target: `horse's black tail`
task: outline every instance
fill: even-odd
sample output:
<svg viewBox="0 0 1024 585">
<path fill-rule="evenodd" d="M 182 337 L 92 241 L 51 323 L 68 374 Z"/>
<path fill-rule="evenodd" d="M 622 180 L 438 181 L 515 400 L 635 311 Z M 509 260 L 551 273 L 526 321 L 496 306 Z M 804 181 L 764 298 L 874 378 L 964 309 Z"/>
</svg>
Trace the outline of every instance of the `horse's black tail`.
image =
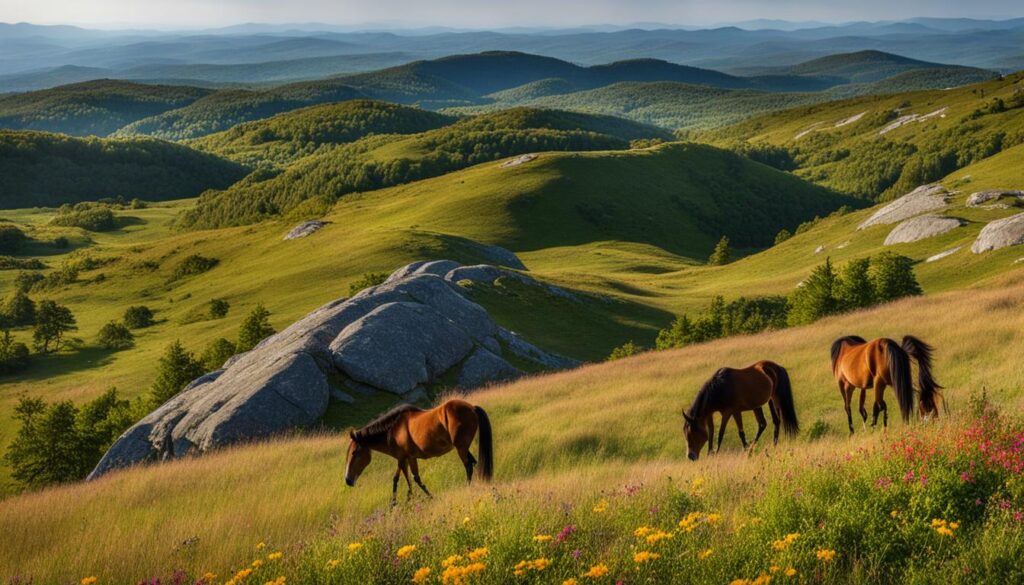
<svg viewBox="0 0 1024 585">
<path fill-rule="evenodd" d="M 904 422 L 908 422 L 913 409 L 914 390 L 911 377 L 910 359 L 907 352 L 894 341 L 887 338 L 884 343 L 887 355 L 890 374 L 899 405 L 900 411 Z"/>
<path fill-rule="evenodd" d="M 777 399 L 783 425 L 783 429 L 788 436 L 792 437 L 799 433 L 799 424 L 797 418 L 790 379 L 787 370 L 781 366 L 773 363 L 772 365 L 776 378 L 776 386 L 774 390 L 774 394 Z"/>
<path fill-rule="evenodd" d="M 912 358 L 918 362 L 918 388 L 920 392 L 920 401 L 924 411 L 930 414 L 933 410 L 938 415 L 938 408 L 936 402 L 936 394 L 941 400 L 941 394 L 937 391 L 943 387 L 936 383 L 931 372 L 933 347 L 915 337 L 907 335 L 903 338 L 901 347 Z"/>
<path fill-rule="evenodd" d="M 494 461 L 493 452 L 492 429 L 488 416 L 484 410 L 480 406 L 475 406 L 474 409 L 478 417 L 479 431 L 479 460 L 480 466 L 479 470 L 480 478 L 485 481 L 490 481 L 493 476 L 493 465 Z"/>
</svg>

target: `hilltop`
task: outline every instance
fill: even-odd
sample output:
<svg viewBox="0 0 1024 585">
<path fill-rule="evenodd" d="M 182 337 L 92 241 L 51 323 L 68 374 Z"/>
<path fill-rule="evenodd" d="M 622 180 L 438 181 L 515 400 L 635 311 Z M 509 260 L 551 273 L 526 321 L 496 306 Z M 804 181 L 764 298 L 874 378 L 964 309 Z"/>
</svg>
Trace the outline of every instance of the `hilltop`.
<svg viewBox="0 0 1024 585">
<path fill-rule="evenodd" d="M 843 83 L 872 83 L 911 71 L 939 69 L 962 75 L 983 75 L 987 78 L 994 74 L 978 68 L 927 62 L 877 50 L 866 50 L 855 52 L 830 55 L 789 66 L 764 70 L 772 73 L 805 76 L 819 76 L 842 80 Z"/>
</svg>

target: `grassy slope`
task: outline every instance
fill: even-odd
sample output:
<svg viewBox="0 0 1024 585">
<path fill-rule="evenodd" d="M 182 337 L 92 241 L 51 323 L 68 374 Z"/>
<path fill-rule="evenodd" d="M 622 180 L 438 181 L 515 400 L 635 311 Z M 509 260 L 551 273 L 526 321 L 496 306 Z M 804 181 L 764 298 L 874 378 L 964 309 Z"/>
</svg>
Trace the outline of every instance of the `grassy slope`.
<svg viewBox="0 0 1024 585">
<path fill-rule="evenodd" d="M 98 575 L 106 582 L 125 582 L 183 569 L 197 575 L 209 570 L 225 577 L 260 554 L 252 549 L 257 541 L 287 552 L 281 572 L 294 575 L 298 541 L 315 546 L 306 552 L 317 580 L 330 576 L 321 569 L 327 558 L 345 558 L 344 545 L 371 534 L 390 555 L 399 544 L 416 543 L 433 563 L 465 547 L 490 546 L 504 557 L 487 562 L 509 563 L 546 552 L 529 544 L 530 534 L 555 532 L 570 522 L 600 541 L 586 547 L 585 564 L 630 554 L 631 528 L 657 520 L 645 506 L 692 506 L 695 500 L 649 500 L 656 494 L 685 492 L 698 478 L 707 484 L 696 503 L 725 513 L 730 524 L 748 518 L 765 479 L 795 472 L 800 479 L 832 468 L 840 454 L 870 452 L 884 441 L 882 433 L 859 430 L 853 440 L 845 438 L 845 416 L 828 367 L 828 345 L 837 335 L 857 333 L 867 336 L 914 334 L 936 345 L 937 377 L 945 386 L 955 418 L 963 415 L 970 392 L 986 386 L 990 396 L 1010 411 L 1022 405 L 1024 382 L 1016 355 L 1024 320 L 1024 280 L 1019 270 L 983 288 L 911 299 L 859 313 L 827 319 L 808 327 L 738 338 L 525 380 L 473 394 L 472 399 L 487 409 L 495 426 L 498 482 L 494 490 L 462 486 L 462 470 L 454 456 L 422 463 L 423 478 L 438 496 L 430 502 L 419 498 L 390 514 L 385 510 L 392 466 L 383 457 L 375 460 L 354 491 L 343 488 L 344 440 L 336 435 L 290 439 L 227 451 L 211 456 L 112 475 L 93 483 L 53 489 L 0 502 L 0 527 L 10 539 L 0 550 L 0 575 L 33 575 L 40 583 Z M 678 413 L 709 374 L 722 365 L 742 365 L 768 356 L 789 368 L 804 429 L 819 420 L 831 427 L 825 438 L 811 445 L 804 436 L 754 458 L 740 455 L 734 428 L 728 432 L 723 455 L 694 464 L 684 461 Z M 617 530 L 601 533 L 602 519 L 589 515 L 588 510 L 602 497 L 609 499 Z M 870 566 L 853 566 L 849 580 L 871 582 Z M 403 565 L 377 577 L 395 583 L 408 579 Z M 637 486 L 640 500 L 633 502 L 622 495 L 624 486 Z M 496 567 L 486 573 L 490 583 L 505 579 Z M 871 553 L 841 546 L 842 557 Z M 887 440 L 906 431 L 895 420 Z M 813 526 L 792 527 L 815 539 Z"/>
</svg>

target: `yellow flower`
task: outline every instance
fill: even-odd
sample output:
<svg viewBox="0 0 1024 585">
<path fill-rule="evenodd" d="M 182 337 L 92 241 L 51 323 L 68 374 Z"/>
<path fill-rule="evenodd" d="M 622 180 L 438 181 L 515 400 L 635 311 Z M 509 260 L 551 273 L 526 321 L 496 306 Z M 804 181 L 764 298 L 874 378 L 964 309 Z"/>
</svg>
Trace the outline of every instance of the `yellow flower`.
<svg viewBox="0 0 1024 585">
<path fill-rule="evenodd" d="M 699 560 L 704 560 L 711 556 L 713 552 L 713 548 L 708 548 L 704 550 L 699 552 L 698 555 Z"/>
<path fill-rule="evenodd" d="M 592 566 L 587 572 L 582 575 L 583 577 L 592 578 L 600 578 L 606 576 L 609 572 L 608 567 L 603 563 L 596 565 Z"/>
<path fill-rule="evenodd" d="M 897 518 L 899 514 L 898 510 L 893 510 L 890 512 L 890 516 L 893 518 Z"/>
<path fill-rule="evenodd" d="M 794 567 L 790 567 L 786 569 L 784 574 L 788 577 L 792 577 L 796 575 L 797 571 Z"/>
<path fill-rule="evenodd" d="M 278 551 L 279 552 L 274 552 L 269 554 L 267 557 L 268 560 L 273 561 L 279 560 L 283 557 L 283 553 Z"/>
<path fill-rule="evenodd" d="M 340 563 L 340 560 L 336 559 L 332 559 L 328 561 L 326 566 L 327 570 L 332 570 L 336 568 Z"/>
<path fill-rule="evenodd" d="M 481 547 L 475 549 L 467 554 L 468 558 L 472 561 L 476 561 L 482 558 L 487 557 L 489 553 L 489 549 L 485 547 Z"/>
<path fill-rule="evenodd" d="M 936 518 L 931 521 L 931 526 L 932 528 L 936 528 L 947 525 L 946 524 L 946 520 Z"/>
<path fill-rule="evenodd" d="M 551 560 L 546 558 L 539 558 L 537 559 L 521 561 L 514 566 L 514 574 L 518 576 L 524 575 L 528 570 L 538 571 L 542 571 L 551 564 Z"/>
<path fill-rule="evenodd" d="M 551 541 L 553 536 L 549 535 L 536 535 L 533 537 L 533 541 L 538 543 Z"/>
<path fill-rule="evenodd" d="M 638 538 L 642 538 L 655 531 L 655 529 L 648 526 L 643 526 L 638 528 L 634 531 L 634 535 Z"/>
<path fill-rule="evenodd" d="M 473 575 L 483 572 L 486 568 L 485 564 L 477 562 L 466 566 L 447 566 L 441 576 L 443 585 L 467 585 L 467 579 Z"/>
<path fill-rule="evenodd" d="M 784 550 L 791 544 L 799 538 L 800 534 L 798 533 L 790 533 L 783 538 L 772 542 L 772 546 L 775 550 L 779 551 Z"/>
<path fill-rule="evenodd" d="M 656 560 L 662 556 L 660 554 L 647 551 L 642 551 L 634 554 L 634 561 L 637 563 L 642 563 L 647 562 L 652 560 Z"/>
<path fill-rule="evenodd" d="M 463 560 L 463 555 L 452 555 L 447 558 L 441 563 L 443 568 L 447 568 L 456 564 Z"/>
<path fill-rule="evenodd" d="M 826 549 L 819 549 L 816 553 L 817 559 L 828 562 L 833 560 L 836 554 L 836 550 Z"/>
<path fill-rule="evenodd" d="M 263 560 L 259 559 L 255 559 L 251 564 L 252 568 L 256 569 L 260 568 L 263 564 Z"/>
<path fill-rule="evenodd" d="M 353 553 L 359 550 L 365 546 L 362 542 L 354 542 L 347 545 L 347 549 L 349 553 Z"/>
<path fill-rule="evenodd" d="M 465 516 L 462 521 L 463 525 L 467 525 L 469 524 L 471 520 L 469 516 Z"/>
<path fill-rule="evenodd" d="M 265 585 L 286 585 L 286 576 L 280 576 L 272 581 L 268 581 L 263 584 Z"/>
<path fill-rule="evenodd" d="M 954 521 L 955 522 L 950 522 L 949 521 L 948 526 L 951 530 L 955 530 L 959 528 L 959 523 Z"/>
<path fill-rule="evenodd" d="M 608 507 L 608 502 L 603 499 L 597 503 L 593 508 L 593 512 L 598 513 L 602 513 L 606 511 Z"/>
<path fill-rule="evenodd" d="M 672 539 L 674 534 L 658 530 L 658 531 L 648 535 L 645 539 L 648 545 L 654 544 L 662 540 Z"/>
<path fill-rule="evenodd" d="M 769 569 L 770 573 L 777 573 L 782 568 L 777 565 L 771 565 Z"/>
<path fill-rule="evenodd" d="M 399 548 L 396 553 L 397 558 L 401 559 L 405 559 L 410 557 L 414 553 L 416 549 L 416 545 L 406 545 Z"/>
<path fill-rule="evenodd" d="M 562 582 L 562 585 L 578 585 L 578 581 L 574 578 L 570 578 Z"/>
<path fill-rule="evenodd" d="M 706 521 L 710 524 L 715 524 L 719 522 L 722 518 L 720 514 L 715 513 L 711 513 L 706 515 Z"/>
<path fill-rule="evenodd" d="M 411 581 L 412 583 L 417 584 L 425 583 L 428 581 L 431 571 L 431 567 L 421 567 L 415 572 Z"/>
<path fill-rule="evenodd" d="M 738 578 L 731 581 L 730 581 L 729 585 L 748 585 L 752 582 L 750 580 L 742 578 Z"/>
<path fill-rule="evenodd" d="M 94 576 L 91 576 L 80 579 L 80 585 L 93 585 L 98 582 L 98 578 Z"/>
<path fill-rule="evenodd" d="M 212 584 L 215 579 L 216 579 L 217 575 L 211 572 L 208 572 L 203 575 L 203 579 L 207 585 Z"/>
<path fill-rule="evenodd" d="M 771 582 L 772 577 L 766 574 L 762 574 L 755 579 L 750 582 L 751 585 L 766 585 Z"/>
<path fill-rule="evenodd" d="M 941 526 L 935 529 L 937 533 L 943 536 L 950 537 L 954 536 L 954 531 L 945 526 Z"/>
<path fill-rule="evenodd" d="M 265 549 L 267 545 L 266 544 L 265 542 L 260 542 L 255 546 L 256 550 L 261 550 Z"/>
</svg>

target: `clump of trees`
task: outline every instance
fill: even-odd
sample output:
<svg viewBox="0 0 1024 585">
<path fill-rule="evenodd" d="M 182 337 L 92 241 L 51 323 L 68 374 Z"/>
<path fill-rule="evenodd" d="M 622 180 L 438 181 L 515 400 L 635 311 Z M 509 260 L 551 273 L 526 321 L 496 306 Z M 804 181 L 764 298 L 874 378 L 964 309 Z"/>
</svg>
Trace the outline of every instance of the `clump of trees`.
<svg viewBox="0 0 1024 585">
<path fill-rule="evenodd" d="M 201 274 L 212 269 L 219 263 L 219 259 L 206 257 L 196 254 L 185 257 L 175 268 L 173 274 L 173 279 L 178 279 L 190 276 Z"/>
<path fill-rule="evenodd" d="M 130 330 L 126 325 L 114 321 L 110 321 L 101 328 L 98 335 L 98 344 L 105 349 L 112 350 L 118 350 L 130 348 L 134 345 L 134 336 Z"/>
<path fill-rule="evenodd" d="M 154 325 L 154 315 L 152 310 L 146 306 L 132 306 L 125 310 L 122 320 L 124 326 L 130 329 L 139 329 L 148 327 Z"/>
<path fill-rule="evenodd" d="M 220 369 L 226 361 L 238 353 L 236 344 L 225 338 L 218 338 L 208 344 L 200 355 L 199 360 L 206 371 L 214 371 Z"/>
<path fill-rule="evenodd" d="M 659 332 L 656 342 L 656 349 L 666 349 L 704 342 L 733 335 L 753 333 L 767 329 L 785 327 L 788 301 L 783 297 L 740 298 L 728 303 L 720 296 L 716 296 L 705 311 L 692 318 L 685 314 L 674 320 L 670 327 Z"/>
<path fill-rule="evenodd" d="M 624 344 L 612 350 L 612 351 L 606 359 L 606 361 L 612 361 L 628 357 L 642 353 L 648 349 L 645 347 L 630 340 Z"/>
<path fill-rule="evenodd" d="M 18 253 L 29 239 L 27 235 L 19 228 L 10 224 L 0 223 L 0 253 L 5 254 Z"/>
<path fill-rule="evenodd" d="M 209 314 L 211 318 L 218 319 L 226 317 L 230 308 L 230 304 L 225 299 L 219 298 L 211 300 L 209 304 Z"/>
<path fill-rule="evenodd" d="M 27 345 L 23 343 L 15 341 L 8 329 L 4 329 L 0 335 L 0 374 L 10 374 L 18 372 L 27 368 L 30 364 L 30 351 Z"/>
<path fill-rule="evenodd" d="M 113 212 L 109 207 L 96 204 L 83 202 L 73 206 L 65 204 L 60 207 L 57 214 L 48 223 L 53 226 L 76 227 L 95 232 L 110 231 L 117 228 L 117 221 Z"/>
</svg>

